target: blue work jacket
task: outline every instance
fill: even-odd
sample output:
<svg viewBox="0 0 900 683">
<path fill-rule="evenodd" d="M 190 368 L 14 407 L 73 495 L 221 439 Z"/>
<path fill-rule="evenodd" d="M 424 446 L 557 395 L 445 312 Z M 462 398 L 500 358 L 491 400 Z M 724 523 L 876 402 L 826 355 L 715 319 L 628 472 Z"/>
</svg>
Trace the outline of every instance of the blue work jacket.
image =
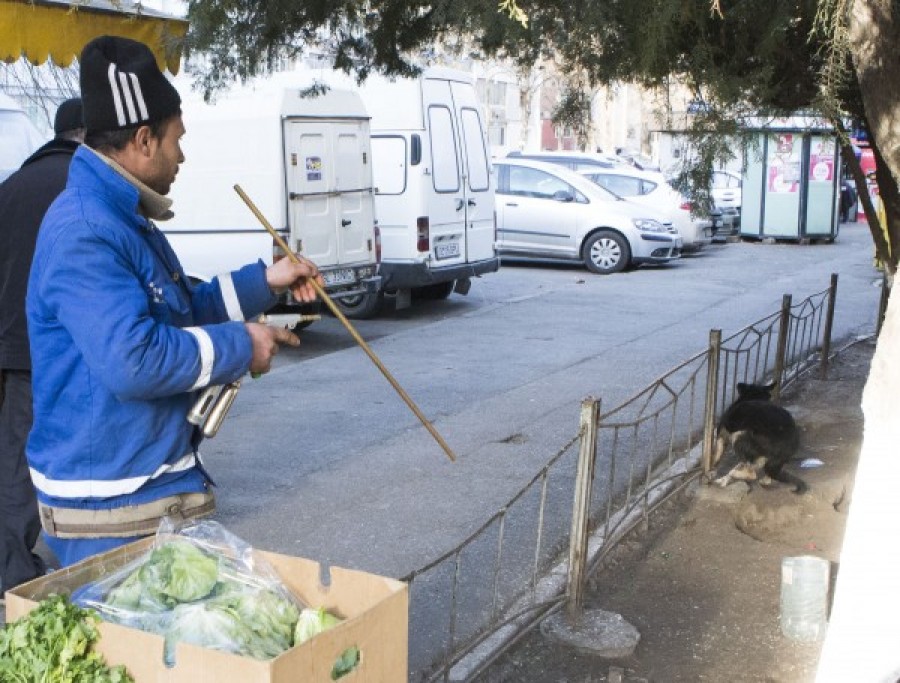
<svg viewBox="0 0 900 683">
<path fill-rule="evenodd" d="M 276 301 L 265 280 L 265 265 L 260 261 L 196 287 L 190 284 L 164 235 L 139 211 L 140 190 L 90 148 L 82 146 L 73 157 L 67 187 L 48 211 L 40 229 L 28 287 L 26 307 L 33 366 L 34 425 L 27 444 L 27 456 L 40 501 L 53 506 L 102 509 L 136 504 L 178 493 L 202 490 L 207 482 L 197 456 L 198 433 L 185 417 L 202 387 L 232 382 L 248 371 L 251 358 L 251 340 L 242 321 L 257 316 Z"/>
</svg>

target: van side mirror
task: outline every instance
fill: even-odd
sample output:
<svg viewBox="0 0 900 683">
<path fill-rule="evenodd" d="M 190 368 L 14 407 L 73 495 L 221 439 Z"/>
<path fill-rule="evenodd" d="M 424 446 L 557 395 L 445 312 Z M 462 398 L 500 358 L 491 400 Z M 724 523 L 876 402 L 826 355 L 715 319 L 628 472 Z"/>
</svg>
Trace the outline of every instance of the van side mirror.
<svg viewBox="0 0 900 683">
<path fill-rule="evenodd" d="M 410 138 L 410 143 L 411 147 L 410 152 L 410 165 L 413 166 L 417 165 L 421 162 L 422 156 L 422 144 L 420 134 L 412 134 Z"/>
<path fill-rule="evenodd" d="M 553 195 L 553 199 L 557 201 L 564 202 L 570 202 L 574 201 L 574 196 L 571 192 L 564 190 L 557 190 Z"/>
</svg>

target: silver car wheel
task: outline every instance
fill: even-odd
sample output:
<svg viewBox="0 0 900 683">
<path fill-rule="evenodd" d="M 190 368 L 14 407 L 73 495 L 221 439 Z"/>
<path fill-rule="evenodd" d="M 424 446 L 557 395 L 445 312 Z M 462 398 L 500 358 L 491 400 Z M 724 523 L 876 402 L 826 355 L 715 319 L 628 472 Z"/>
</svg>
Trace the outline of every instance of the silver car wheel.
<svg viewBox="0 0 900 683">
<path fill-rule="evenodd" d="M 601 231 L 591 236 L 586 243 L 584 249 L 584 258 L 585 264 L 591 271 L 602 274 L 608 274 L 625 270 L 631 258 L 629 246 L 625 239 L 619 234 L 611 231 Z"/>
<path fill-rule="evenodd" d="M 618 263 L 621 258 L 621 251 L 618 244 L 613 240 L 606 237 L 595 242 L 591 248 L 591 258 L 594 263 L 604 269 L 611 269 Z"/>
</svg>

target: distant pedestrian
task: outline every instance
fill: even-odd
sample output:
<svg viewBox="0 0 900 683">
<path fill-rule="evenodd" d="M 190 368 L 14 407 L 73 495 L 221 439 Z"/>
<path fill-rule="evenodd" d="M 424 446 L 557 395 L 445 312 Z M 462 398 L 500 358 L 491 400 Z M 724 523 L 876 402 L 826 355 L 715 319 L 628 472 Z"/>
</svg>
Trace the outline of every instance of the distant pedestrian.
<svg viewBox="0 0 900 683">
<path fill-rule="evenodd" d="M 850 178 L 843 178 L 841 183 L 840 202 L 840 222 L 850 222 L 852 214 L 852 221 L 855 222 L 856 218 L 856 211 L 857 193 L 854 184 Z"/>
<path fill-rule="evenodd" d="M 27 282 L 38 230 L 48 207 L 65 186 L 72 156 L 83 139 L 82 105 L 80 97 L 64 101 L 57 109 L 54 124 L 55 137 L 39 149 L 23 163 L 22 167 L 0 184 L 0 589 L 6 591 L 45 572 L 44 560 L 33 552 L 40 530 L 37 503 L 25 456 L 25 443 L 32 424 L 32 392 L 31 363 L 26 326 L 25 303 Z"/>
</svg>

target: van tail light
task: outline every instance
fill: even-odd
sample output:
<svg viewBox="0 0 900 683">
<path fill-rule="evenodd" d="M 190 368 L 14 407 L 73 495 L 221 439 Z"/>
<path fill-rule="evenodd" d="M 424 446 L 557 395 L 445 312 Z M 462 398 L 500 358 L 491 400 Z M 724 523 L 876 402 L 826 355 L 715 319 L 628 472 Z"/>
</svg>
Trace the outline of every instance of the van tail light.
<svg viewBox="0 0 900 683">
<path fill-rule="evenodd" d="M 682 210 L 688 211 L 692 211 L 693 210 L 693 206 L 692 202 L 686 200 L 681 203 L 680 208 Z"/>
<path fill-rule="evenodd" d="M 494 209 L 493 216 L 493 238 L 495 244 L 498 238 L 497 219 L 497 213 Z"/>
<path fill-rule="evenodd" d="M 375 223 L 374 229 L 375 255 L 376 263 L 380 263 L 382 258 L 382 245 L 380 227 Z"/>
<path fill-rule="evenodd" d="M 430 252 L 430 222 L 428 216 L 421 216 L 417 218 L 417 250 L 420 252 Z"/>
</svg>

